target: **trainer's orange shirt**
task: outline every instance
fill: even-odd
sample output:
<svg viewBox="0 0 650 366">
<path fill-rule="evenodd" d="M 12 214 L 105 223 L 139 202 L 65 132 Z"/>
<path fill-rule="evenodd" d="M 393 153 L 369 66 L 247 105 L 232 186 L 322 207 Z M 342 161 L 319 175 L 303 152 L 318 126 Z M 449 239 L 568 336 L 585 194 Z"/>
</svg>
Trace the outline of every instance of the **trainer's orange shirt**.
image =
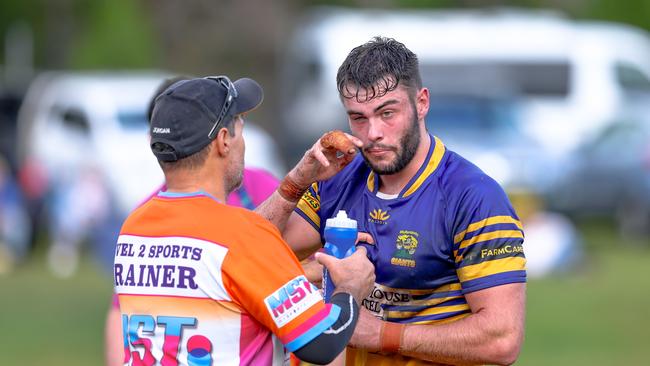
<svg viewBox="0 0 650 366">
<path fill-rule="evenodd" d="M 319 291 L 307 281 L 299 262 L 273 225 L 251 211 L 225 205 L 203 192 L 188 194 L 161 192 L 132 213 L 122 227 L 115 253 L 114 278 L 123 320 L 125 363 L 136 365 L 190 365 L 219 364 L 271 365 L 287 363 L 289 353 L 302 347 L 334 323 L 340 311 L 337 306 L 324 303 Z"/>
</svg>

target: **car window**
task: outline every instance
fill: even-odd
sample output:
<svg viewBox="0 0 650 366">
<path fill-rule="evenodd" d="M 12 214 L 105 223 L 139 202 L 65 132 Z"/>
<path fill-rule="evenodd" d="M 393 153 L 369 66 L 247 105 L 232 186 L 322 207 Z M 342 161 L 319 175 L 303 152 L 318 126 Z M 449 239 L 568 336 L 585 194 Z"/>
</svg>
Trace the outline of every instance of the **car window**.
<svg viewBox="0 0 650 366">
<path fill-rule="evenodd" d="M 59 108 L 55 107 L 54 109 L 58 114 L 64 128 L 82 134 L 88 134 L 90 130 L 88 119 L 85 113 L 79 109 L 75 108 Z"/>
<path fill-rule="evenodd" d="M 431 85 L 430 89 L 432 94 L 441 93 L 473 93 L 480 92 L 495 95 L 519 95 L 527 97 L 566 97 L 570 91 L 571 68 L 568 62 L 561 61 L 545 62 L 499 62 L 483 61 L 481 62 L 433 63 L 424 64 L 420 67 L 424 83 Z"/>
<path fill-rule="evenodd" d="M 432 131 L 447 131 L 452 132 L 500 134 L 510 133 L 516 129 L 514 109 L 512 103 L 505 101 L 486 98 L 463 96 L 433 96 L 431 100 L 426 120 L 427 127 Z"/>
</svg>

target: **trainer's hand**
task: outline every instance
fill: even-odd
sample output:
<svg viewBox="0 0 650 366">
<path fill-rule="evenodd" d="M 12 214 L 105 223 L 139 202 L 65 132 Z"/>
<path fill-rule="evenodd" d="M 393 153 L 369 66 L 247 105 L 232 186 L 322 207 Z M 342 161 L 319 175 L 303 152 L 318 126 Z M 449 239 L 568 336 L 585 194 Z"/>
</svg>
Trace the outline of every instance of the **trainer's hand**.
<svg viewBox="0 0 650 366">
<path fill-rule="evenodd" d="M 341 292 L 346 292 L 352 295 L 358 304 L 369 295 L 374 285 L 375 277 L 373 264 L 367 259 L 365 247 L 357 247 L 356 251 L 350 256 L 343 259 L 339 259 L 321 252 L 316 252 L 316 260 L 327 268 L 329 274 L 335 286 L 334 293 Z"/>
<path fill-rule="evenodd" d="M 338 130 L 325 133 L 304 155 L 300 162 L 287 174 L 297 185 L 306 189 L 313 183 L 331 178 L 353 160 L 358 148 L 362 147 L 363 143 L 355 137 Z"/>
</svg>

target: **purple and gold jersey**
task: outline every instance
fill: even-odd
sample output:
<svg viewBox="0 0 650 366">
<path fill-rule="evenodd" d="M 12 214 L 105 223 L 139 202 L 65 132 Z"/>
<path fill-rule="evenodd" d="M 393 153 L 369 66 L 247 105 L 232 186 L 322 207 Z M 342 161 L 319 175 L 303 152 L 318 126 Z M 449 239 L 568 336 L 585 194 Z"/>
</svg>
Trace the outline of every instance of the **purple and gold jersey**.
<svg viewBox="0 0 650 366">
<path fill-rule="evenodd" d="M 526 281 L 522 226 L 502 188 L 478 168 L 457 154 L 447 149 L 439 139 L 432 136 L 432 143 L 425 162 L 397 198 L 385 199 L 377 197 L 378 178 L 359 156 L 342 171 L 330 180 L 312 185 L 299 202 L 296 212 L 311 224 L 323 236 L 324 220 L 333 216 L 340 210 L 346 210 L 349 217 L 357 220 L 360 232 L 369 232 L 377 244 L 367 246 L 369 257 L 376 269 L 376 283 L 371 295 L 363 301 L 363 305 L 377 316 L 391 322 L 418 324 L 430 324 L 454 321 L 471 314 L 464 295 L 476 291 L 500 285 Z M 348 364 L 367 362 L 379 355 L 348 352 Z M 418 364 L 417 360 L 392 356 L 390 361 L 386 358 L 375 360 L 383 364 Z"/>
</svg>

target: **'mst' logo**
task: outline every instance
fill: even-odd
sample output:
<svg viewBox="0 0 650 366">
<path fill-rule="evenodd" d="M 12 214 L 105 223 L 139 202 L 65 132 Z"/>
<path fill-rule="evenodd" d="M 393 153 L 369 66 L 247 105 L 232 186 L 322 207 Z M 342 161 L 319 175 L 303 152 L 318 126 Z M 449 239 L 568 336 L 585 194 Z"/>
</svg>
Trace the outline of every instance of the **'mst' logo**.
<svg viewBox="0 0 650 366">
<path fill-rule="evenodd" d="M 266 306 L 274 321 L 278 327 L 282 327 L 297 317 L 316 303 L 322 300 L 322 297 L 315 287 L 307 281 L 305 277 L 301 275 L 291 280 L 265 299 Z"/>
</svg>

